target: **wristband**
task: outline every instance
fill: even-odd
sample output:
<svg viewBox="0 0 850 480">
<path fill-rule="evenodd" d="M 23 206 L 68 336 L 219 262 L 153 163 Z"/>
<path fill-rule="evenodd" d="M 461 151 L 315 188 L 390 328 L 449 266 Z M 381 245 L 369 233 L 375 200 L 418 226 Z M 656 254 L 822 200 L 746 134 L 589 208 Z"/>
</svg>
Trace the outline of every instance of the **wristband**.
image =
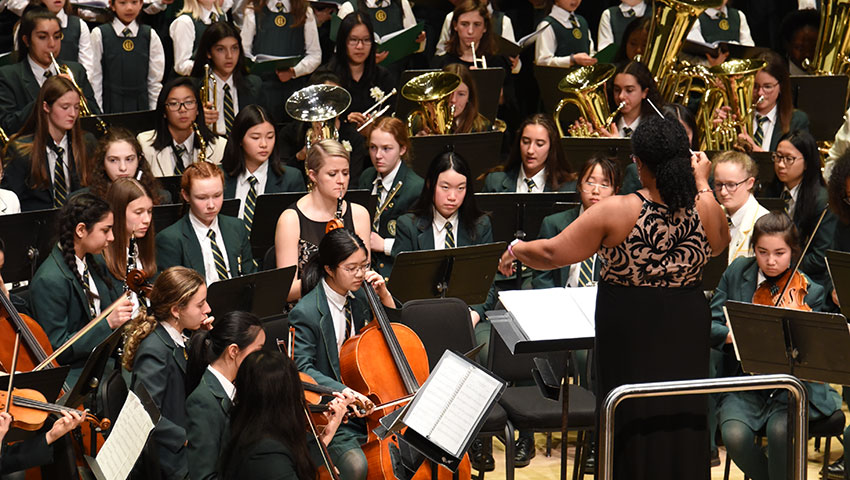
<svg viewBox="0 0 850 480">
<path fill-rule="evenodd" d="M 520 240 L 519 239 L 515 239 L 509 244 L 508 249 L 507 248 L 509 254 L 515 259 L 517 259 L 517 257 L 514 253 L 512 249 L 512 247 L 516 244 L 520 242 Z"/>
</svg>

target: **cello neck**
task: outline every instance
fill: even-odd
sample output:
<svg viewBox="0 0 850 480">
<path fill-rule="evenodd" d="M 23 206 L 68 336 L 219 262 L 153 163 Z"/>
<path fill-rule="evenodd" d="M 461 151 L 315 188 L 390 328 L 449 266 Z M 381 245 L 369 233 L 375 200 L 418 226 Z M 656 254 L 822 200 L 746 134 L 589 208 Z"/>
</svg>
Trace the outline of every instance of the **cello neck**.
<svg viewBox="0 0 850 480">
<path fill-rule="evenodd" d="M 30 351 L 38 362 L 42 362 L 49 356 L 47 354 L 24 321 L 12 303 L 10 298 L 0 291 L 0 303 L 7 313 L 9 320 L 20 333 L 22 338 Z"/>
<path fill-rule="evenodd" d="M 383 305 L 374 289 L 369 283 L 364 281 L 362 288 L 364 288 L 370 306 L 374 313 L 375 317 L 401 378 L 406 390 L 409 394 L 413 394 L 419 389 L 419 385 L 403 351 L 393 330 Z"/>
</svg>

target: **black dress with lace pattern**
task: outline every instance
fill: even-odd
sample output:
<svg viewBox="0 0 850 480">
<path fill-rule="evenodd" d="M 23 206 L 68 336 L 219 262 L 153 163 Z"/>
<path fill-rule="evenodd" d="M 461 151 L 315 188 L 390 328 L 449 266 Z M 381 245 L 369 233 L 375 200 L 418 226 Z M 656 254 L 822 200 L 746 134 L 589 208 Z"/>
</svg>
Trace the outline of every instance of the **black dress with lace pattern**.
<svg viewBox="0 0 850 480">
<path fill-rule="evenodd" d="M 710 311 L 701 286 L 703 268 L 712 253 L 696 208 L 672 212 L 665 206 L 650 201 L 636 192 L 643 202 L 640 214 L 633 229 L 621 245 L 600 248 L 599 255 L 602 263 L 596 310 L 596 341 L 598 396 L 600 403 L 613 388 L 623 384 L 703 378 L 708 378 Z M 710 470 L 707 425 L 707 399 L 703 396 L 628 399 L 618 407 L 615 422 L 614 471 L 616 479 L 708 479 Z"/>
<path fill-rule="evenodd" d="M 299 219 L 300 235 L 298 243 L 298 269 L 297 276 L 301 279 L 301 273 L 307 262 L 318 250 L 318 246 L 325 234 L 325 229 L 328 221 L 316 221 L 309 219 L 298 207 L 296 203 L 289 207 L 294 209 Z M 355 232 L 350 203 L 345 202 L 345 211 L 342 217 L 344 227 L 353 233 Z"/>
</svg>

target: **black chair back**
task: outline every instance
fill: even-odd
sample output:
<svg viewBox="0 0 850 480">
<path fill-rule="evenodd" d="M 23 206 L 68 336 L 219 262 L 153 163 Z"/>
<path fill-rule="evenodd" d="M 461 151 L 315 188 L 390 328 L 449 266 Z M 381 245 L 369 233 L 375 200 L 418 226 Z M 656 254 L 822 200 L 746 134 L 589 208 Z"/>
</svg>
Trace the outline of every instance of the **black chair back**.
<svg viewBox="0 0 850 480">
<path fill-rule="evenodd" d="M 462 300 L 455 298 L 429 299 L 413 300 L 405 303 L 402 309 L 401 322 L 411 328 L 419 337 L 425 346 L 428 357 L 430 369 L 433 369 L 445 351 L 450 349 L 462 354 L 476 347 L 475 339 L 470 319 L 468 306 Z"/>
</svg>

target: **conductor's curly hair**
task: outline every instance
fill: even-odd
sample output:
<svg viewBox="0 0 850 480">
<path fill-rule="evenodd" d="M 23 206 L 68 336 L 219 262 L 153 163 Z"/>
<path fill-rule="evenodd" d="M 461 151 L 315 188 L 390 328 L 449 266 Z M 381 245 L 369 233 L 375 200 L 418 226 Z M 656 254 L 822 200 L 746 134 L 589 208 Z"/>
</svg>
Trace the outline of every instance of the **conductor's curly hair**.
<svg viewBox="0 0 850 480">
<path fill-rule="evenodd" d="M 846 188 L 847 179 L 850 178 L 850 152 L 846 152 L 834 161 L 833 167 L 829 178 L 827 187 L 828 189 L 829 205 L 832 210 L 838 217 L 841 222 L 845 224 L 850 224 L 850 206 L 844 201 L 850 194 Z"/>
<path fill-rule="evenodd" d="M 641 162 L 656 178 L 656 186 L 663 201 L 668 207 L 671 213 L 683 208 L 688 209 L 693 208 L 697 191 L 688 148 L 689 142 L 686 132 L 679 122 L 651 115 L 646 120 L 642 120 L 631 138 L 633 152 Z"/>
</svg>

